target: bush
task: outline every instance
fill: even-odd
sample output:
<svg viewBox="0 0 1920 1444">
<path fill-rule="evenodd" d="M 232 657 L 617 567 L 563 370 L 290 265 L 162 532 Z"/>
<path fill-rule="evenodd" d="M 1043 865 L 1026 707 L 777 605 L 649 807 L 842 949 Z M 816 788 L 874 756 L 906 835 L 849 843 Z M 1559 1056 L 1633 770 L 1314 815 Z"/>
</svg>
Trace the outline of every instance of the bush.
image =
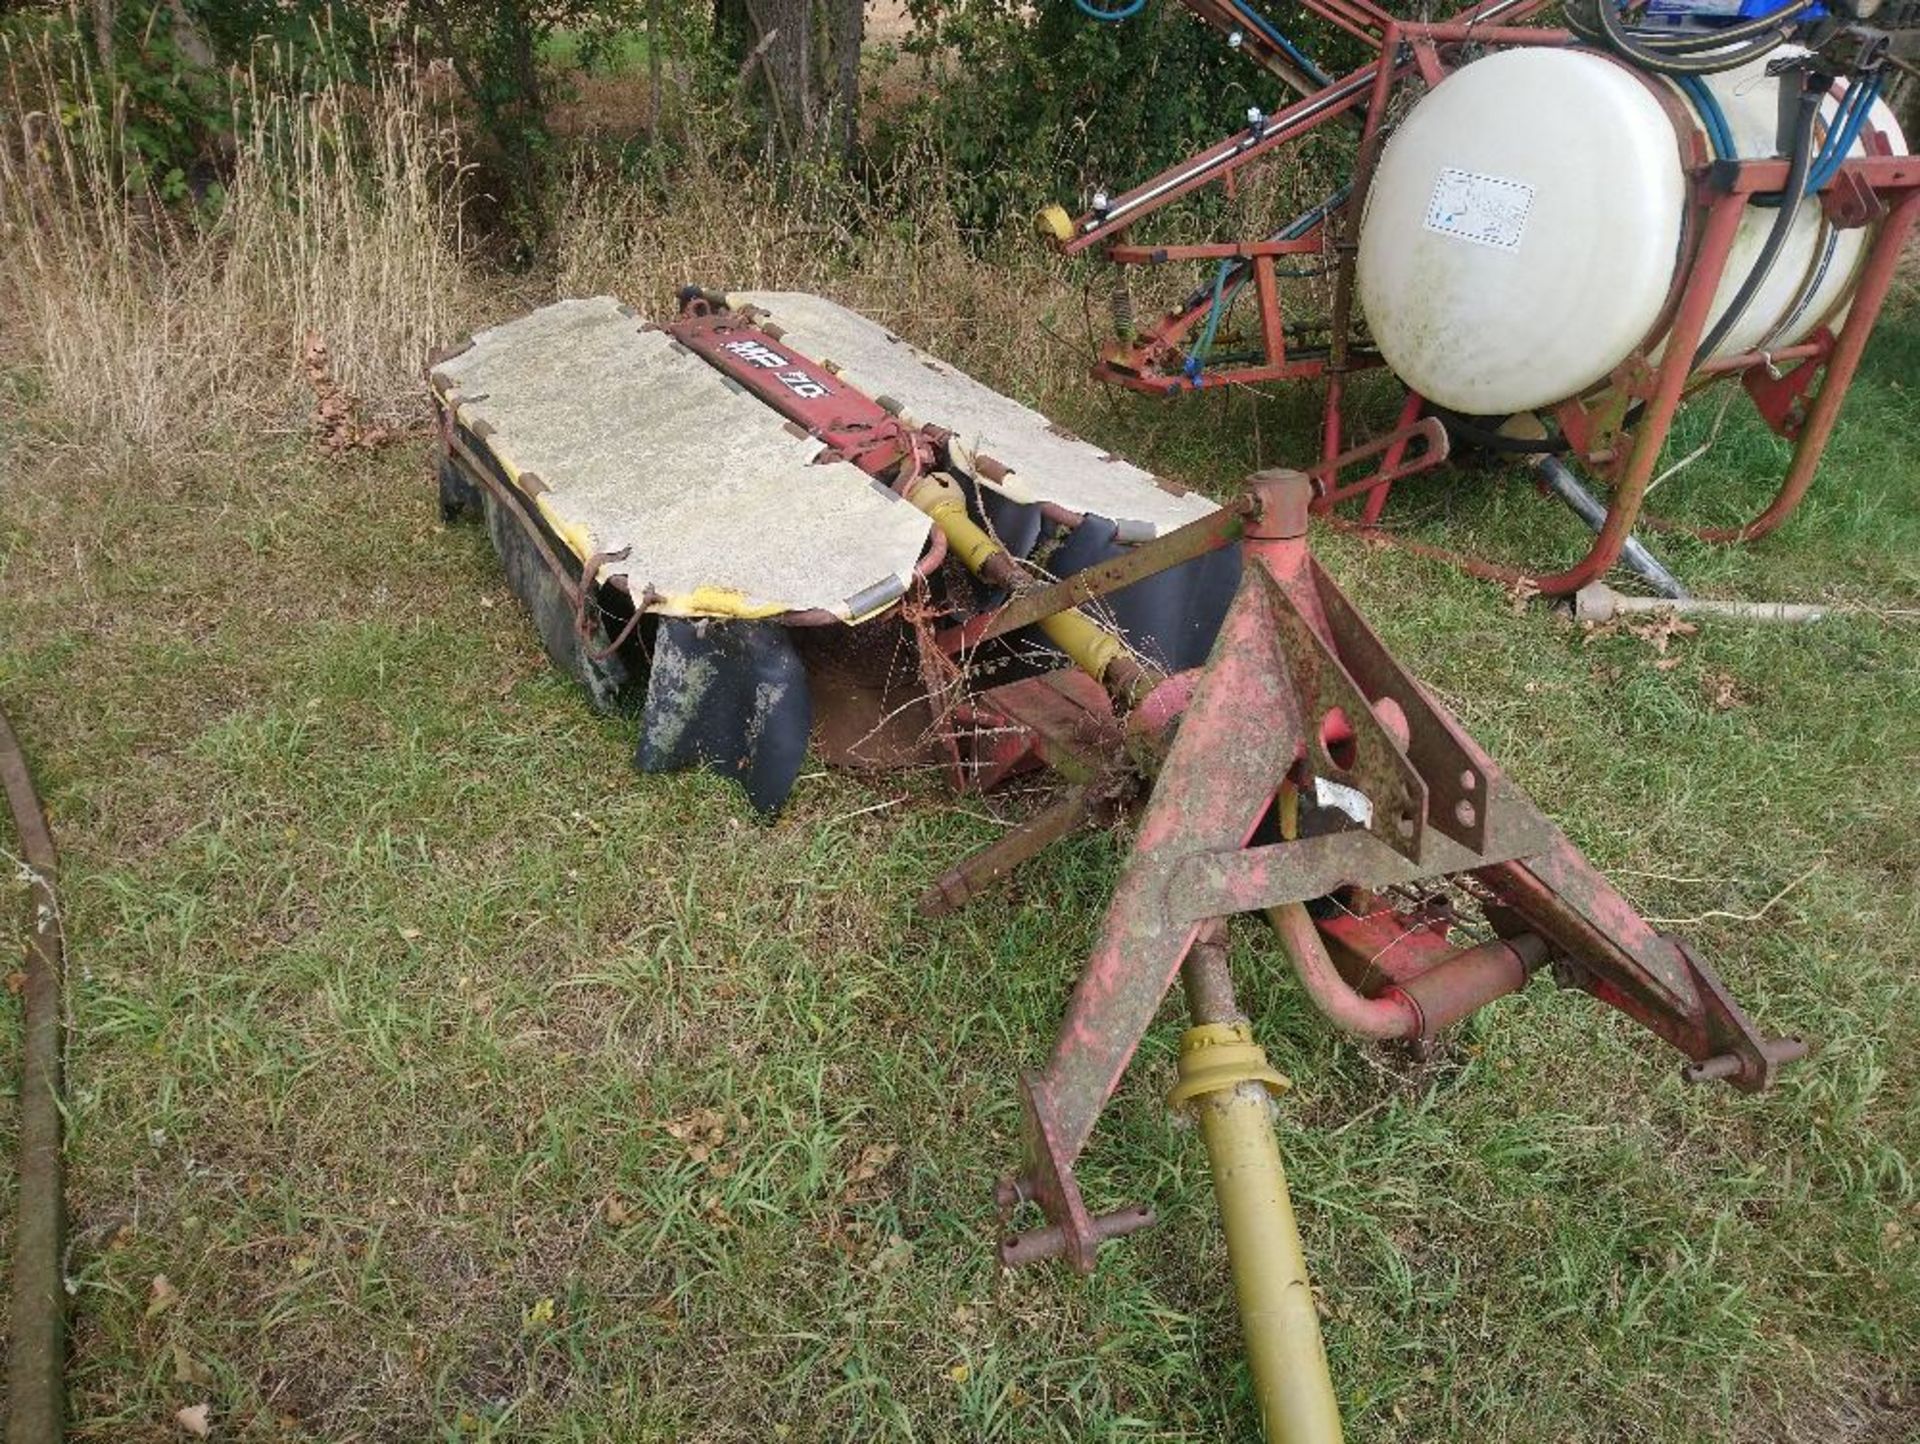
<svg viewBox="0 0 1920 1444">
<path fill-rule="evenodd" d="M 1286 101 L 1280 83 L 1224 43 L 1220 34 L 1168 0 L 1151 0 L 1136 17 L 1118 24 L 1093 21 L 1068 0 L 913 0 L 918 27 L 909 47 L 931 68 L 951 71 L 882 132 L 882 145 L 906 131 L 937 135 L 958 179 L 957 206 L 970 223 L 988 229 L 1052 200 L 1083 204 L 1096 188 L 1123 189 L 1244 125 L 1249 105 L 1271 110 Z M 1328 66 L 1348 57 L 1333 43 Z M 1296 39 L 1326 42 L 1308 29 Z"/>
<path fill-rule="evenodd" d="M 306 405 L 298 372 L 307 335 L 325 338 L 338 380 L 387 420 L 419 414 L 419 372 L 426 353 L 454 333 L 462 288 L 458 138 L 410 66 L 374 71 L 365 85 L 350 85 L 331 69 L 280 54 L 235 75 L 230 177 L 216 205 L 174 206 L 147 163 L 129 104 L 73 99 L 52 113 L 19 106 L 0 117 L 0 311 L 6 352 L 40 374 L 65 417 L 92 446 L 189 451 L 236 426 L 294 427 Z M 0 84 L 16 95 L 87 97 L 93 91 L 70 50 L 50 42 L 0 45 Z"/>
</svg>

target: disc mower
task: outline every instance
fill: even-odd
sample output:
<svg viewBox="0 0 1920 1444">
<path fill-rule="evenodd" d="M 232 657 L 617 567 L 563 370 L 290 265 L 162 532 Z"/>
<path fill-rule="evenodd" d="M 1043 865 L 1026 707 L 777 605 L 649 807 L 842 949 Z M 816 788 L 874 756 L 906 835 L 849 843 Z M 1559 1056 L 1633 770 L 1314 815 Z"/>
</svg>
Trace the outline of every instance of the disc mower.
<svg viewBox="0 0 1920 1444">
<path fill-rule="evenodd" d="M 1195 1120 L 1211 1161 L 1254 1385 L 1269 1440 L 1337 1440 L 1341 1426 L 1271 1117 L 1284 1082 L 1251 1032 L 1226 964 L 1228 920 L 1255 913 L 1269 922 L 1301 988 L 1334 1026 L 1361 1038 L 1424 1041 L 1543 972 L 1621 1011 L 1686 1056 L 1685 1077 L 1759 1091 L 1806 1048 L 1750 1021 L 1705 960 L 1643 919 L 1385 647 L 1309 548 L 1309 515 L 1343 469 L 1367 464 L 1388 481 L 1445 460 L 1448 431 L 1431 416 L 1300 470 L 1264 471 L 1218 503 L 1106 453 L 840 305 L 802 293 L 722 293 L 688 288 L 677 316 L 655 324 L 609 297 L 563 301 L 480 333 L 433 366 L 443 512 L 480 514 L 550 654 L 599 704 L 634 703 L 643 771 L 703 767 L 737 779 L 760 810 L 779 808 L 809 747 L 848 766 L 937 766 L 958 789 L 981 790 L 1036 769 L 1058 774 L 1058 798 L 996 843 L 930 879 L 920 906 L 935 915 L 964 905 L 1053 841 L 1089 822 L 1131 818 L 1133 848 L 1048 1056 L 1017 1079 L 1025 1146 L 996 1189 L 999 1261 L 1011 1268 L 1052 1260 L 1092 1271 L 1101 1247 L 1154 1222 L 1143 1203 L 1084 1196 L 1076 1167 L 1164 996 L 1179 981 L 1189 1010 L 1170 1107 Z"/>
</svg>

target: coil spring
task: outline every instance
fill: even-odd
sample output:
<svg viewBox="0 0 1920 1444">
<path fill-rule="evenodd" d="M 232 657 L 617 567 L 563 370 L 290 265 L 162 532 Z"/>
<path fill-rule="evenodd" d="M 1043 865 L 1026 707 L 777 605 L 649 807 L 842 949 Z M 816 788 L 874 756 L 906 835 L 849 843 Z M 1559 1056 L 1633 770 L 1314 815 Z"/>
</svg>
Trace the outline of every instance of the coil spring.
<svg viewBox="0 0 1920 1444">
<path fill-rule="evenodd" d="M 1134 298 L 1126 278 L 1123 274 L 1117 278 L 1111 297 L 1111 311 L 1113 326 L 1116 337 L 1124 341 L 1133 339 L 1136 333 Z"/>
</svg>

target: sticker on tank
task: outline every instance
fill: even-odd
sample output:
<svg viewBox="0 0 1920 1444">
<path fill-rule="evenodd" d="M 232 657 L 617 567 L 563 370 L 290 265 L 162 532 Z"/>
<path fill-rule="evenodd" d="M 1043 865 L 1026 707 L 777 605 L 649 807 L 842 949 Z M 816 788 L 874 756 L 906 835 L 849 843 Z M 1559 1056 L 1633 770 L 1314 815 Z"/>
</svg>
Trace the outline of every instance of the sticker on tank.
<svg viewBox="0 0 1920 1444">
<path fill-rule="evenodd" d="M 1525 183 L 1444 166 L 1440 172 L 1425 218 L 1426 229 L 1512 253 L 1519 249 L 1535 193 L 1534 187 Z"/>
</svg>

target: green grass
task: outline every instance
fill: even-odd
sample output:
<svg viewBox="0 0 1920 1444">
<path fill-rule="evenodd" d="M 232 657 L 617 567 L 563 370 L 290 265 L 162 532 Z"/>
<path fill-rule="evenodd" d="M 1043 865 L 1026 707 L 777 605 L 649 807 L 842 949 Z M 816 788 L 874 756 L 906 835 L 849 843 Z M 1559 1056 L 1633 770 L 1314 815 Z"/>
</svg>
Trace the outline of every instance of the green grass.
<svg viewBox="0 0 1920 1444">
<path fill-rule="evenodd" d="M 713 778 L 634 776 L 630 722 L 598 718 L 546 666 L 477 529 L 435 526 L 421 446 L 331 464 L 287 445 L 166 469 L 101 464 L 20 431 L 0 525 L 0 698 L 32 750 L 65 852 L 69 943 L 74 1437 L 172 1440 L 174 1409 L 209 1399 L 221 1438 L 329 1440 L 1222 1440 L 1256 1433 L 1202 1151 L 1162 1110 L 1180 1019 L 1168 1009 L 1102 1123 L 1082 1176 L 1094 1205 L 1151 1201 L 1163 1225 L 1108 1253 L 1094 1278 L 995 1269 L 990 1184 L 1017 1154 L 1014 1071 L 1041 1058 L 1125 846 L 1110 835 L 1076 838 L 955 919 L 921 922 L 910 903 L 932 870 L 995 834 L 980 800 L 957 802 L 923 779 L 863 781 L 812 770 L 771 826 Z M 1630 633 L 1593 636 L 1440 567 L 1330 538 L 1321 553 L 1395 647 L 1651 916 L 1678 919 L 1760 1019 L 1818 1039 L 1816 1055 L 1766 1099 L 1682 1087 L 1670 1053 L 1614 1013 L 1543 984 L 1474 1018 L 1438 1056 L 1418 1066 L 1338 1038 L 1304 1001 L 1256 929 L 1236 933 L 1236 969 L 1261 1037 L 1296 1084 L 1279 1119 L 1351 1438 L 1369 1440 L 1910 1440 L 1920 1428 L 1920 1247 L 1916 836 L 1920 639 L 1913 627 L 1844 619 L 1811 631 L 1711 626 L 1676 642 L 1672 669 Z M 1668 547 L 1703 591 L 1917 604 L 1914 384 L 1920 315 L 1888 322 L 1813 501 L 1777 538 L 1742 552 Z M 1258 447 L 1247 397 L 1109 407 L 1089 394 L 1067 423 L 1182 478 L 1216 487 L 1300 448 L 1301 403 L 1267 406 Z M 1540 557 L 1579 538 L 1522 480 L 1451 473 L 1408 489 L 1434 535 Z M 1716 518 L 1760 502 L 1775 445 L 1745 426 L 1672 490 L 1675 507 Z M 152 1312 L 157 1274 L 181 1297 Z"/>
<path fill-rule="evenodd" d="M 609 36 L 589 35 L 565 28 L 552 31 L 542 45 L 541 58 L 547 65 L 562 71 L 582 70 L 592 73 L 615 75 L 636 71 L 644 66 L 648 52 L 649 42 L 644 28 L 622 30 Z"/>
</svg>

